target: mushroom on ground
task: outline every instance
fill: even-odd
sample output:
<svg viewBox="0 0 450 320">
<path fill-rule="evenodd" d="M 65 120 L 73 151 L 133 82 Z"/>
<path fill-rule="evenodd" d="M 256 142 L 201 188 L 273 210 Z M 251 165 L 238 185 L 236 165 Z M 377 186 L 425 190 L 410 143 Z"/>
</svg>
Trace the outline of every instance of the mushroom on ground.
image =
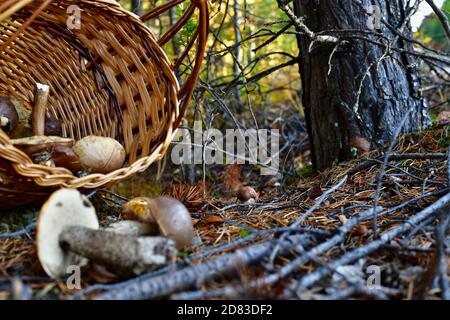
<svg viewBox="0 0 450 320">
<path fill-rule="evenodd" d="M 19 121 L 19 116 L 17 111 L 13 103 L 12 102 L 10 97 L 2 96 L 0 96 L 0 128 L 6 132 L 10 132 L 14 130 L 17 126 Z"/>
<path fill-rule="evenodd" d="M 37 224 L 37 250 L 39 260 L 42 266 L 48 275 L 53 278 L 57 278 L 67 273 L 67 268 L 71 265 L 85 265 L 87 260 L 73 253 L 65 251 L 60 245 L 59 238 L 63 230 L 69 226 L 81 226 L 86 228 L 95 229 L 99 229 L 99 224 L 94 207 L 85 196 L 81 195 L 78 191 L 69 189 L 62 189 L 52 194 L 42 208 L 40 212 Z"/>
<path fill-rule="evenodd" d="M 255 189 L 249 186 L 241 186 L 238 191 L 238 193 L 237 195 L 239 200 L 242 201 L 248 201 L 252 199 L 254 200 L 258 200 L 259 196 L 259 195 L 255 190 Z"/>
<path fill-rule="evenodd" d="M 156 224 L 155 218 L 153 217 L 152 210 L 151 202 L 153 201 L 153 198 L 147 197 L 138 197 L 129 201 L 122 206 L 122 217 L 125 219 L 138 221 L 149 224 Z"/>
<path fill-rule="evenodd" d="M 132 200 L 125 204 L 122 209 L 122 216 L 127 219 L 140 221 L 152 225 L 157 225 L 160 233 L 164 236 L 168 237 L 174 240 L 178 248 L 181 248 L 190 245 L 194 236 L 194 230 L 191 215 L 184 205 L 179 201 L 173 198 L 166 196 L 159 197 L 152 198 L 144 197 L 139 197 Z"/>
<path fill-rule="evenodd" d="M 105 230 L 115 232 L 120 234 L 124 234 L 136 236 L 144 236 L 153 235 L 157 234 L 158 228 L 157 230 L 157 225 L 153 225 L 131 220 L 121 220 L 123 221 L 118 221 L 110 224 Z"/>
<path fill-rule="evenodd" d="M 124 147 L 119 142 L 112 138 L 96 136 L 87 136 L 76 143 L 73 149 L 79 158 L 82 166 L 84 170 L 94 173 L 102 173 L 106 174 L 121 168 L 125 161 L 126 153 Z"/>
<path fill-rule="evenodd" d="M 160 237 L 138 237 L 105 230 L 100 230 L 94 207 L 85 196 L 81 195 L 77 190 L 67 189 L 62 189 L 55 192 L 44 205 L 41 210 L 38 221 L 37 234 L 38 258 L 48 275 L 55 278 L 65 275 L 69 265 L 79 265 L 81 256 L 106 267 L 110 270 L 124 276 L 136 275 L 173 261 L 176 257 L 177 251 L 172 240 Z M 86 260 L 80 261 L 85 264 Z"/>
</svg>

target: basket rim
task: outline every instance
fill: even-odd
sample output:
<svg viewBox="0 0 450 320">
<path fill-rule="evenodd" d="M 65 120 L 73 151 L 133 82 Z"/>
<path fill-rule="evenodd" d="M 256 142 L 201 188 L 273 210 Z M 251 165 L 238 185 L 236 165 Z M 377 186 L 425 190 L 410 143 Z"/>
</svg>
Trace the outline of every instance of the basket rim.
<svg viewBox="0 0 450 320">
<path fill-rule="evenodd" d="M 132 163 L 119 169 L 106 174 L 90 174 L 84 177 L 77 177 L 72 172 L 65 168 L 59 167 L 49 167 L 33 163 L 29 156 L 14 146 L 10 138 L 4 131 L 0 129 L 0 156 L 9 161 L 16 172 L 22 176 L 33 179 L 36 184 L 42 187 L 56 187 L 94 189 L 126 178 L 136 173 L 143 172 L 153 163 L 159 160 L 163 157 L 176 134 L 177 130 L 174 126 L 175 122 L 179 115 L 180 111 L 180 102 L 177 96 L 173 94 L 170 98 L 174 107 L 171 111 L 171 115 L 167 118 L 168 127 L 165 133 L 160 136 L 165 138 L 158 142 L 151 153 L 136 160 Z M 63 0 L 69 3 L 82 3 L 88 6 L 101 9 L 106 10 L 115 15 L 127 19 L 127 23 L 131 23 L 141 31 L 141 35 L 147 37 L 152 44 L 152 50 L 156 50 L 158 55 L 163 61 L 165 65 L 164 74 L 172 79 L 171 84 L 175 93 L 180 90 L 180 86 L 173 70 L 172 70 L 170 61 L 164 49 L 158 45 L 156 37 L 150 29 L 142 22 L 138 16 L 122 7 L 120 4 L 112 0 Z M 30 3 L 35 0 L 22 0 L 23 3 Z"/>
</svg>

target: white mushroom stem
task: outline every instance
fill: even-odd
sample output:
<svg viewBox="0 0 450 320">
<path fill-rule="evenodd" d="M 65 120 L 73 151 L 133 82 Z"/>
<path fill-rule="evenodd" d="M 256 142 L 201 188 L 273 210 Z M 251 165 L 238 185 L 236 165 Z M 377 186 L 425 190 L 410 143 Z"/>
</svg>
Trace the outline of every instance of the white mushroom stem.
<svg viewBox="0 0 450 320">
<path fill-rule="evenodd" d="M 63 229 L 59 237 L 59 242 L 62 248 L 87 258 L 106 267 L 112 271 L 124 276 L 138 275 L 146 271 L 148 271 L 175 261 L 177 253 L 174 241 L 163 237 L 137 237 L 129 235 L 121 234 L 105 230 L 97 230 L 79 226 L 68 226 Z"/>
<path fill-rule="evenodd" d="M 48 85 L 37 83 L 36 86 L 36 91 L 34 99 L 32 114 L 32 132 L 34 136 L 41 136 L 45 135 L 45 126 L 46 112 L 49 95 L 50 88 Z"/>
<path fill-rule="evenodd" d="M 4 127 L 8 125 L 9 121 L 9 119 L 5 117 L 1 117 L 0 115 L 0 127 Z"/>
</svg>

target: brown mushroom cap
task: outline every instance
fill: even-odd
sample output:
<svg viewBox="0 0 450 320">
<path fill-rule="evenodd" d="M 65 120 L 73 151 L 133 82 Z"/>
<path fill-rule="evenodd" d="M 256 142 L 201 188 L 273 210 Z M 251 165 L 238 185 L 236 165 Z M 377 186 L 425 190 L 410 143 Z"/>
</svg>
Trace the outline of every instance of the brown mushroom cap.
<svg viewBox="0 0 450 320">
<path fill-rule="evenodd" d="M 174 240 L 178 248 L 181 248 L 190 245 L 194 236 L 194 231 L 192 219 L 190 214 L 186 207 L 179 201 L 173 198 L 166 196 L 153 198 L 150 204 L 152 214 L 158 225 L 161 234 Z"/>
<path fill-rule="evenodd" d="M 77 190 L 69 189 L 60 189 L 51 195 L 41 209 L 38 219 L 37 226 L 37 248 L 38 258 L 43 268 L 48 275 L 53 278 L 57 278 L 67 274 L 67 267 L 73 265 L 83 266 L 87 263 L 86 259 L 65 250 L 60 246 L 59 239 L 61 233 L 64 228 L 70 226 L 82 226 L 94 229 L 99 229 L 99 223 L 94 208 L 88 199 Z"/>
<path fill-rule="evenodd" d="M 21 150 L 30 156 L 37 153 L 46 152 L 51 152 L 54 148 L 58 146 L 71 148 L 75 141 L 69 138 L 65 138 L 54 136 L 33 136 L 31 137 L 16 139 L 12 139 L 12 144 L 17 148 Z"/>
<path fill-rule="evenodd" d="M 258 200 L 259 196 L 259 195 L 252 187 L 248 186 L 241 186 L 238 191 L 238 199 L 242 201 L 248 201 L 252 199 L 257 200 Z"/>
<path fill-rule="evenodd" d="M 82 171 L 82 168 L 79 157 L 75 153 L 72 148 L 65 145 L 56 145 L 51 152 L 52 158 L 56 166 L 66 168 L 72 172 L 72 173 L 76 173 Z"/>
<path fill-rule="evenodd" d="M 47 136 L 62 136 L 62 126 L 61 121 L 53 119 L 47 118 L 46 117 L 45 124 L 45 129 L 44 134 Z"/>
<path fill-rule="evenodd" d="M 12 131 L 13 130 L 17 127 L 19 120 L 19 116 L 17 111 L 13 103 L 10 98 L 11 97 L 0 96 L 0 127 L 4 130 L 8 132 Z"/>
<path fill-rule="evenodd" d="M 152 198 L 144 197 L 135 198 L 123 206 L 122 216 L 128 219 L 135 220 L 151 224 L 157 223 L 160 233 L 163 235 L 174 240 L 178 248 L 182 248 L 191 244 L 194 234 L 193 222 L 190 214 L 186 207 L 179 201 L 173 198 L 166 196 Z"/>
</svg>

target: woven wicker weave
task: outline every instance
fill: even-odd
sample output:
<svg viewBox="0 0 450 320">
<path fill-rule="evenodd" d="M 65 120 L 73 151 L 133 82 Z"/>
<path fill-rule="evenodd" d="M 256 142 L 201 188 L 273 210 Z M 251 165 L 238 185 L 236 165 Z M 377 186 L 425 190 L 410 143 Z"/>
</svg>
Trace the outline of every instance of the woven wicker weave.
<svg viewBox="0 0 450 320">
<path fill-rule="evenodd" d="M 44 1 L 22 0 L 0 0 L 0 92 L 27 102 L 33 102 L 35 83 L 49 84 L 51 89 L 48 110 L 49 114 L 61 121 L 63 128 L 63 135 L 77 140 L 90 134 L 112 137 L 121 142 L 127 153 L 127 162 L 124 167 L 108 174 L 94 174 L 80 178 L 75 176 L 65 168 L 55 168 L 34 164 L 28 156 L 14 147 L 6 134 L 0 130 L 0 209 L 39 202 L 45 199 L 49 193 L 60 187 L 90 189 L 101 187 L 143 171 L 165 154 L 192 94 L 199 72 L 204 53 L 208 28 L 208 12 L 206 0 L 193 0 L 185 13 L 171 29 L 158 40 L 143 22 L 156 17 L 184 0 L 174 0 L 151 11 L 141 18 L 123 9 L 114 0 L 48 0 Z M 175 63 L 171 64 L 162 47 L 175 35 L 196 12 L 198 12 L 198 28 L 186 49 Z M 196 54 L 191 73 L 181 88 L 174 73 L 197 42 Z M 68 30 L 67 24 L 71 4 L 81 9 L 81 29 Z"/>
</svg>

